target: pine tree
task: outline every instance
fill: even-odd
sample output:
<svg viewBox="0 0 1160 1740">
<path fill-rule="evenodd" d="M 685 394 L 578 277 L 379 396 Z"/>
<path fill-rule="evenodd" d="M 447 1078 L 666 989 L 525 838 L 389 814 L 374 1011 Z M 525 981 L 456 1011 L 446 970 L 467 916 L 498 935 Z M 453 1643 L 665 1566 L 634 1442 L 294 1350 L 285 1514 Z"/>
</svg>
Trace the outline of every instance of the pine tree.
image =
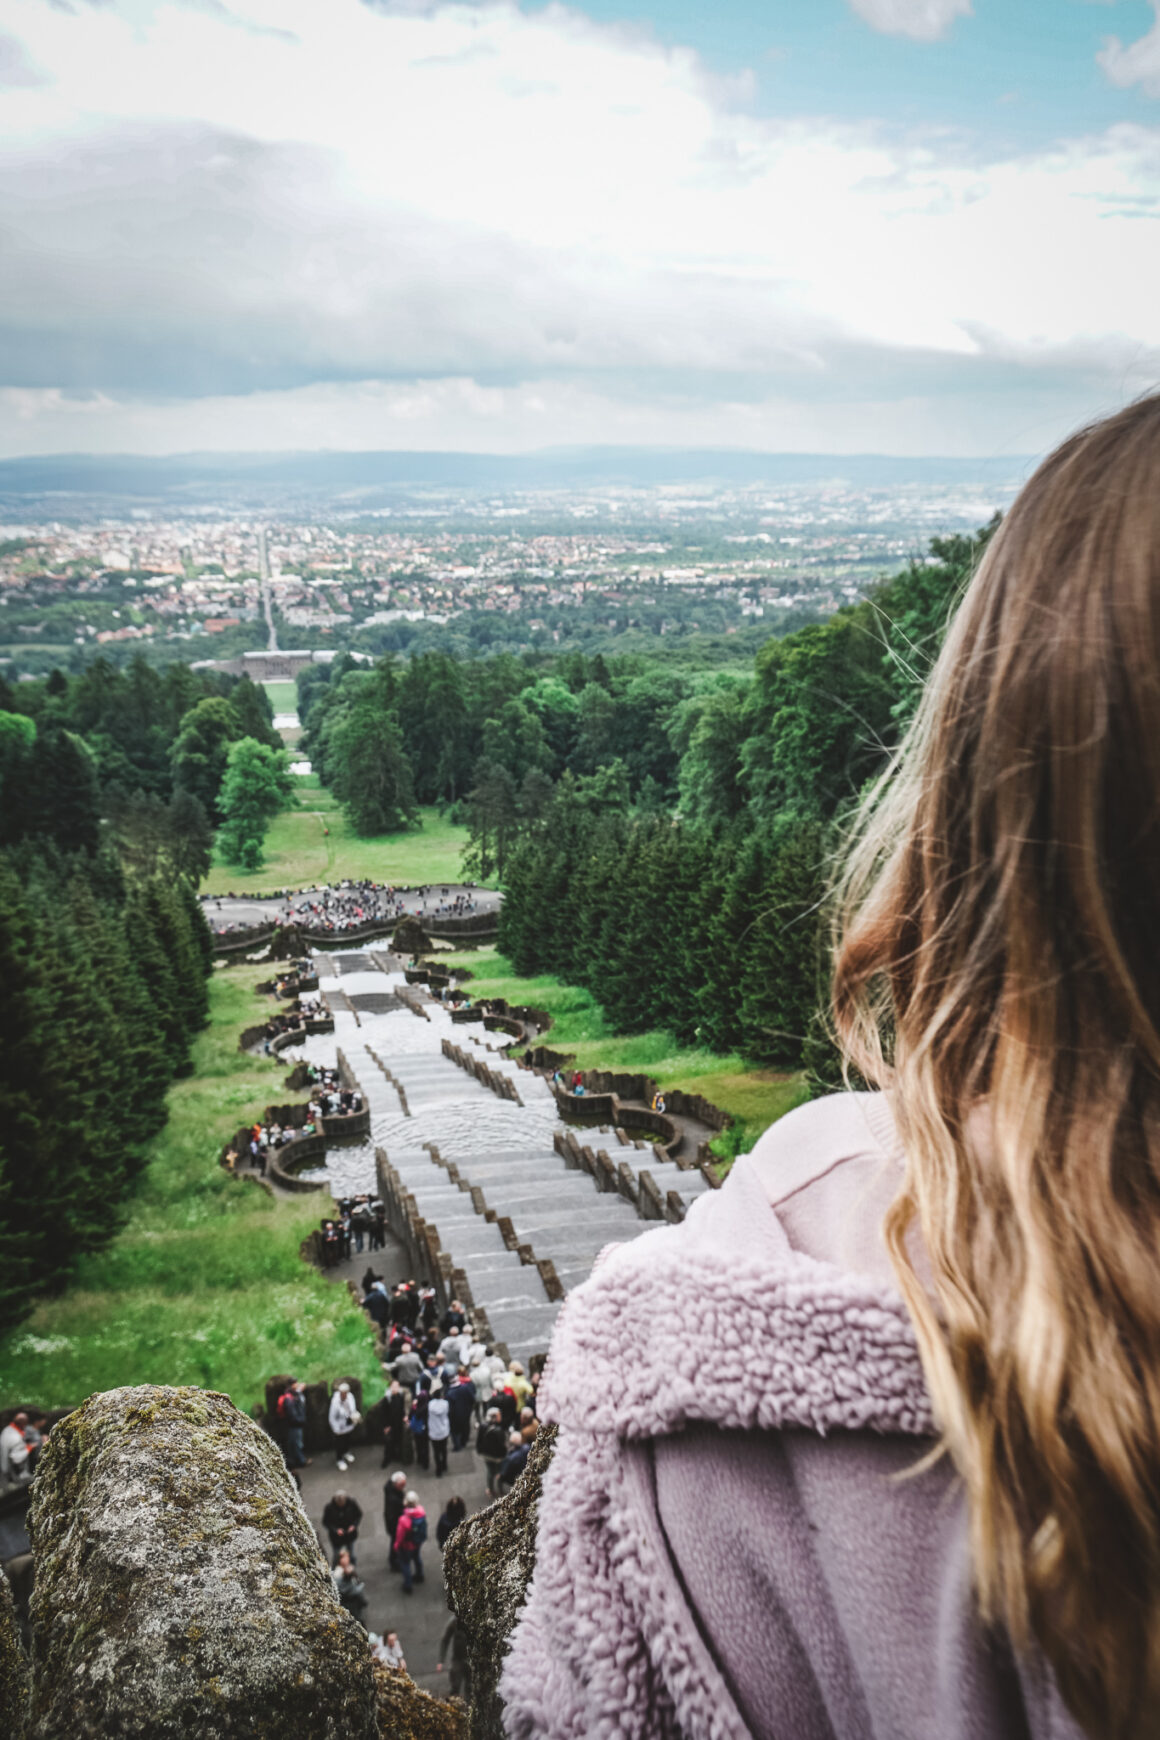
<svg viewBox="0 0 1160 1740">
<path fill-rule="evenodd" d="M 787 828 L 772 856 L 762 890 L 752 949 L 741 979 L 741 1016 L 747 1053 L 759 1061 L 798 1066 L 820 997 L 820 918 L 825 886 L 823 829 L 809 821 Z"/>
</svg>

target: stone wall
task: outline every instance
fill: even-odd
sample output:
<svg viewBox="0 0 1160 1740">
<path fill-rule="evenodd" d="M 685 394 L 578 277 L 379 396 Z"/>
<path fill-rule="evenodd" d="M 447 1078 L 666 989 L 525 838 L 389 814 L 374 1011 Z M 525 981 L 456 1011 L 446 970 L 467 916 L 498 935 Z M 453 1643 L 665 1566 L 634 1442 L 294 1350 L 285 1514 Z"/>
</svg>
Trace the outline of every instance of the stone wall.
<svg viewBox="0 0 1160 1740">
<path fill-rule="evenodd" d="M 94 1396 L 53 1430 L 35 1478 L 30 1516 L 37 1575 L 31 1605 L 31 1662 L 22 1653 L 9 1599 L 0 1596 L 0 1712 L 7 1734 L 45 1739 L 230 1740 L 267 1735 L 299 1740 L 467 1740 L 463 1707 L 429 1698 L 401 1676 L 377 1673 L 362 1629 L 337 1601 L 330 1572 L 282 1459 L 268 1437 L 220 1394 L 143 1385 Z"/>
<path fill-rule="evenodd" d="M 442 1043 L 442 1054 L 498 1096 L 522 1105 L 522 1101 L 512 1078 L 502 1072 L 493 1070 L 483 1059 L 475 1056 L 445 1038 Z"/>
</svg>

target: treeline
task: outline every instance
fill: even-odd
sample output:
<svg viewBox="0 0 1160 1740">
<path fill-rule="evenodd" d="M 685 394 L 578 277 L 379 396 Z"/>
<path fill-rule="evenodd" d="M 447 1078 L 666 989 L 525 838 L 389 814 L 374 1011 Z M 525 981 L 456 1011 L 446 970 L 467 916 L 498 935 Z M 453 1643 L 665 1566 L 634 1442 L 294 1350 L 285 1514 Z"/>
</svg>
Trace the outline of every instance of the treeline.
<svg viewBox="0 0 1160 1740">
<path fill-rule="evenodd" d="M 933 541 L 929 557 L 879 586 L 867 601 L 762 644 L 751 666 L 694 671 L 639 657 L 505 655 L 463 662 L 438 653 L 367 668 L 346 657 L 299 675 L 299 709 L 312 762 L 363 833 L 410 826 L 418 804 L 438 804 L 469 825 L 468 873 L 499 877 L 506 890 L 500 942 L 522 973 L 552 972 L 589 988 L 620 1031 L 664 1025 L 683 1040 L 796 1067 L 810 1044 L 819 977 L 819 919 L 836 819 L 880 766 L 912 712 L 958 596 L 995 525 L 975 535 Z"/>
<path fill-rule="evenodd" d="M 604 781 L 563 778 L 533 813 L 526 789 L 499 791 L 504 782 L 490 769 L 485 781 L 493 790 L 474 816 L 476 856 L 502 862 L 505 887 L 499 942 L 522 974 L 550 972 L 589 988 L 615 1026 L 626 1033 L 663 1025 L 685 1043 L 741 1052 L 756 1061 L 796 1068 L 806 1062 L 833 1082 L 833 1058 L 817 1019 L 825 955 L 822 916 L 838 817 L 880 767 L 913 711 L 957 600 L 994 526 L 974 537 L 935 541 L 930 563 L 913 566 L 856 607 L 762 647 L 752 681 L 704 692 L 670 721 L 670 740 L 679 752 L 675 809 L 650 814 L 619 769 L 604 768 Z M 507 817 L 507 838 L 496 824 Z"/>
<path fill-rule="evenodd" d="M 148 1140 L 164 1124 L 166 1088 L 189 1067 L 191 1042 L 206 1020 L 212 945 L 194 889 L 209 860 L 210 833 L 205 807 L 185 782 L 177 744 L 200 706 L 232 707 L 238 686 L 216 693 L 213 679 L 177 667 L 160 674 L 143 665 L 120 674 L 100 661 L 77 678 L 54 673 L 45 682 L 0 688 L 0 1121 L 0 1328 L 18 1321 L 41 1294 L 61 1284 L 79 1256 L 102 1245 L 118 1227 Z M 244 693 L 229 728 L 236 738 L 251 723 L 252 701 Z"/>
<path fill-rule="evenodd" d="M 121 671 L 101 656 L 74 677 L 55 669 L 44 681 L 12 685 L 0 678 L 0 847 L 19 838 L 51 836 L 91 853 L 107 835 L 135 871 L 150 873 L 164 860 L 196 883 L 209 869 L 215 827 L 233 821 L 232 841 L 239 856 L 254 833 L 252 779 L 229 811 L 225 802 L 231 751 L 243 766 L 260 767 L 260 781 L 275 782 L 277 808 L 289 791 L 268 695 L 249 680 L 175 664 L 159 671 L 138 657 Z M 45 805 L 68 811 L 54 821 Z"/>
</svg>

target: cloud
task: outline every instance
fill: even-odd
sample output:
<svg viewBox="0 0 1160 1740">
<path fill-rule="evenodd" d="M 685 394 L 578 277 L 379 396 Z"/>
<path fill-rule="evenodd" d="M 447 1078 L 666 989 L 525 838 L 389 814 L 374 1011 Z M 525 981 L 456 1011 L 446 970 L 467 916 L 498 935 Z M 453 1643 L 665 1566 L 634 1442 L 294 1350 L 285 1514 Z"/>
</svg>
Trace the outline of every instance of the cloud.
<svg viewBox="0 0 1160 1740">
<path fill-rule="evenodd" d="M 956 18 L 972 15 L 971 0 L 848 0 L 854 11 L 875 29 L 885 34 L 900 35 L 927 42 L 938 40 L 948 34 Z"/>
<path fill-rule="evenodd" d="M 5 88 L 13 89 L 34 87 L 48 82 L 47 77 L 32 64 L 19 41 L 5 33 L 0 33 L 0 89 Z"/>
<path fill-rule="evenodd" d="M 956 417 L 991 442 L 1004 414 L 1043 421 L 1044 406 L 1107 400 L 1160 367 L 1160 305 L 1152 295 L 1160 130 L 1126 126 L 1038 153 L 969 160 L 944 136 L 758 115 L 707 76 L 697 56 L 554 5 L 530 14 L 503 0 L 377 8 L 346 0 L 233 0 L 232 6 L 134 3 L 60 13 L 42 0 L 25 0 L 22 48 L 50 82 L 11 93 L 0 112 L 0 377 L 12 451 L 89 429 L 94 443 L 194 445 L 333 444 L 408 445 L 639 438 L 740 428 L 783 447 L 795 404 L 805 444 L 847 427 L 897 439 L 943 420 L 935 450 L 954 450 Z"/>
<path fill-rule="evenodd" d="M 1150 31 L 1136 41 L 1125 46 L 1117 37 L 1109 38 L 1097 56 L 1098 61 L 1112 83 L 1122 87 L 1139 86 L 1146 96 L 1160 97 L 1160 0 L 1152 0 L 1156 21 Z"/>
</svg>

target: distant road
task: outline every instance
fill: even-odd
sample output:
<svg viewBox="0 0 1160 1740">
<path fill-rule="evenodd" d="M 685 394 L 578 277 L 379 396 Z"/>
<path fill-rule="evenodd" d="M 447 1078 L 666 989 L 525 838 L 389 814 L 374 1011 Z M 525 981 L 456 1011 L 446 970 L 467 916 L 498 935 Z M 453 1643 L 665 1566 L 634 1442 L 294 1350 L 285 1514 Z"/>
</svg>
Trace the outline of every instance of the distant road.
<svg viewBox="0 0 1160 1740">
<path fill-rule="evenodd" d="M 272 601 L 269 583 L 269 573 L 267 539 L 267 532 L 263 527 L 258 533 L 259 572 L 264 612 L 268 628 L 268 651 L 279 651 L 275 626 L 272 613 Z"/>
</svg>

